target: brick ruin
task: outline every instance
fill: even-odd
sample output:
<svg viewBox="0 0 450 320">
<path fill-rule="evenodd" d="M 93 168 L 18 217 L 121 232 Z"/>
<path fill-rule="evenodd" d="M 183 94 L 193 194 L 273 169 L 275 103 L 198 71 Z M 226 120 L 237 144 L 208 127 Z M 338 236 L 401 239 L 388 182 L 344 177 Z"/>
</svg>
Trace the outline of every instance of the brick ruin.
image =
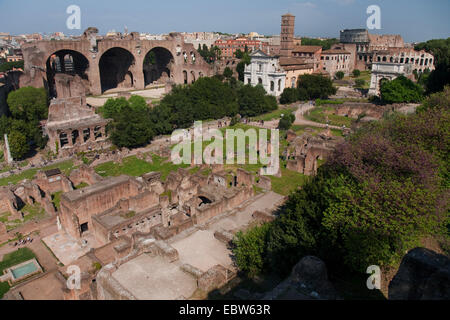
<svg viewBox="0 0 450 320">
<path fill-rule="evenodd" d="M 339 137 L 332 137 L 329 128 L 326 133 L 314 136 L 307 132 L 303 133 L 302 135 L 298 136 L 291 130 L 288 131 L 287 141 L 290 143 L 286 153 L 287 164 L 286 169 L 298 172 L 307 175 L 315 175 L 317 172 L 318 164 L 318 160 L 323 160 L 332 153 L 335 148 L 343 139 Z"/>
<path fill-rule="evenodd" d="M 56 74 L 55 78 L 56 88 L 59 98 L 55 98 L 51 100 L 48 113 L 48 119 L 43 122 L 43 131 L 49 138 L 48 145 L 53 152 L 61 157 L 65 157 L 70 156 L 79 152 L 109 147 L 110 143 L 107 139 L 106 130 L 106 126 L 109 120 L 104 118 L 94 112 L 96 111 L 86 103 L 85 90 L 81 78 L 77 75 Z"/>
<path fill-rule="evenodd" d="M 22 46 L 24 61 L 24 73 L 20 79 L 20 86 L 47 87 L 51 97 L 60 96 L 56 89 L 57 83 L 56 75 L 61 74 L 77 75 L 82 79 L 82 83 L 87 94 L 99 95 L 110 89 L 141 90 L 150 85 L 159 84 L 176 84 L 191 83 L 200 77 L 213 75 L 213 68 L 205 62 L 192 44 L 184 42 L 183 36 L 179 33 L 172 33 L 164 40 L 141 40 L 137 31 L 124 36 L 107 37 L 98 35 L 98 29 L 90 27 L 86 30 L 80 38 L 72 40 L 59 40 L 53 41 L 43 40 L 27 43 Z"/>
<path fill-rule="evenodd" d="M 254 195 L 252 184 L 245 181 L 248 173 L 239 169 L 234 179 L 235 185 L 229 186 L 217 177 L 225 176 L 225 173 L 212 173 L 208 176 L 199 173 L 191 175 L 186 169 L 180 169 L 176 172 L 171 172 L 163 183 L 158 172 L 149 173 L 137 178 L 124 175 L 102 179 L 95 174 L 96 178 L 90 181 L 97 181 L 87 187 L 77 190 L 72 190 L 62 195 L 59 214 L 62 227 L 69 235 L 80 240 L 85 232 L 92 232 L 99 242 L 106 244 L 122 236 L 129 236 L 136 232 L 151 233 L 158 239 L 168 239 L 194 225 L 201 224 L 223 212 L 231 209 L 237 206 Z M 73 172 L 69 179 L 80 176 L 80 172 Z"/>
</svg>

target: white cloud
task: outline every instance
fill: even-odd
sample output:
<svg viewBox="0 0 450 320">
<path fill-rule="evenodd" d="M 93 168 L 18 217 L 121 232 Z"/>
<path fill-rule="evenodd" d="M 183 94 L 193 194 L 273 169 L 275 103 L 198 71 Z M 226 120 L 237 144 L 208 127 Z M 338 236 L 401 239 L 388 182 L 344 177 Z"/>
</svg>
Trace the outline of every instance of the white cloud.
<svg viewBox="0 0 450 320">
<path fill-rule="evenodd" d="M 317 6 L 317 5 L 313 3 L 308 1 L 309 2 L 301 2 L 294 4 L 298 7 L 309 8 L 316 8 Z"/>
</svg>

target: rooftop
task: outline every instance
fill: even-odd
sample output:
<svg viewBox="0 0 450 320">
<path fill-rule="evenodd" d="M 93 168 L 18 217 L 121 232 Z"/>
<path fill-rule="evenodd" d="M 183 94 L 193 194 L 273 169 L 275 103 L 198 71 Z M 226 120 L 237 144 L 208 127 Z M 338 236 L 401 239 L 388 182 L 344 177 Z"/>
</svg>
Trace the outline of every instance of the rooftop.
<svg viewBox="0 0 450 320">
<path fill-rule="evenodd" d="M 291 51 L 296 52 L 301 52 L 314 53 L 321 50 L 323 48 L 320 46 L 305 46 L 301 45 L 303 46 L 295 46 L 293 50 Z"/>
<path fill-rule="evenodd" d="M 73 190 L 63 194 L 60 199 L 70 202 L 75 202 L 87 196 L 94 194 L 98 192 L 105 191 L 111 188 L 116 185 L 122 184 L 130 181 L 130 177 L 126 175 L 122 175 L 115 177 L 110 177 L 104 180 L 100 183 L 95 184 L 81 189 Z"/>
</svg>

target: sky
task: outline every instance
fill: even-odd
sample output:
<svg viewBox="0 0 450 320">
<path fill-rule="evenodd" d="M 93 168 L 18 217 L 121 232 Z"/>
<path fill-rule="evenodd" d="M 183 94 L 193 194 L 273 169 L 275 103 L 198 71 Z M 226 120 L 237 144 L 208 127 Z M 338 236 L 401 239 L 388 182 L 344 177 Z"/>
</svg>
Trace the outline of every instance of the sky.
<svg viewBox="0 0 450 320">
<path fill-rule="evenodd" d="M 93 26 L 98 28 L 101 34 L 114 30 L 123 32 L 126 26 L 129 31 L 146 32 L 156 34 L 172 32 L 218 31 L 230 33 L 248 33 L 252 31 L 267 35 L 280 34 L 281 15 L 288 12 L 296 16 L 294 33 L 298 36 L 321 37 L 339 37 L 339 30 L 353 28 L 366 28 L 366 21 L 369 16 L 366 12 L 368 5 L 378 5 L 381 10 L 381 29 L 369 32 L 380 34 L 401 34 L 406 42 L 416 42 L 439 38 L 446 38 L 450 36 L 450 0 L 444 0 L 107 0 L 0 0 L 0 32 L 8 32 L 13 35 L 36 32 L 49 34 L 57 31 L 72 35 L 79 35 L 88 27 Z M 78 5 L 81 10 L 81 30 L 71 30 L 67 28 L 66 21 L 69 16 L 65 11 L 69 5 Z"/>
</svg>

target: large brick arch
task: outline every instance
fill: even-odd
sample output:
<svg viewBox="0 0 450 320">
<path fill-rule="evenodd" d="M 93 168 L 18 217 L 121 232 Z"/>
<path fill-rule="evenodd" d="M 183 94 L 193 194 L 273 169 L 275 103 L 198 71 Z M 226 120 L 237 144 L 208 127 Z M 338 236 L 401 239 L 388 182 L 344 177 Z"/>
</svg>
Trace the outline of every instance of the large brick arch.
<svg viewBox="0 0 450 320">
<path fill-rule="evenodd" d="M 86 87 L 89 87 L 88 72 L 90 66 L 89 61 L 86 56 L 82 53 L 78 51 L 67 49 L 61 49 L 54 52 L 49 55 L 46 61 L 46 67 L 45 65 L 46 73 L 47 87 L 49 91 L 50 97 L 56 96 L 55 83 L 54 77 L 58 73 L 77 74 L 82 79 L 86 82 Z M 66 59 L 68 56 L 70 59 L 68 62 Z"/>
<path fill-rule="evenodd" d="M 164 47 L 159 46 L 155 46 L 146 52 L 143 59 L 142 68 L 144 75 L 144 82 L 145 86 L 157 82 L 171 81 L 173 79 L 174 75 L 175 60 L 176 52 L 175 54 L 168 49 Z"/>
<path fill-rule="evenodd" d="M 100 56 L 98 64 L 101 88 L 102 92 L 106 91 L 106 90 L 120 87 L 132 89 L 135 89 L 134 81 L 135 83 L 134 75 L 138 73 L 136 69 L 136 60 L 133 54 L 127 49 L 120 47 L 112 47 L 107 50 Z"/>
<path fill-rule="evenodd" d="M 102 56 L 109 50 L 113 48 L 121 48 L 129 52 L 134 58 L 134 64 L 130 67 L 129 72 L 133 79 L 133 88 L 141 90 L 146 86 L 143 67 L 145 57 L 152 49 L 161 48 L 170 52 L 173 57 L 173 66 L 167 81 L 171 83 L 180 84 L 184 83 L 184 70 L 190 75 L 212 76 L 213 72 L 212 67 L 206 63 L 191 43 L 185 43 L 181 35 L 177 34 L 171 34 L 167 40 L 140 40 L 134 37 L 116 38 L 105 38 L 96 40 L 96 45 L 94 49 L 91 41 L 84 37 L 76 40 L 72 40 L 50 41 L 46 40 L 27 43 L 22 46 L 25 63 L 24 72 L 20 80 L 20 86 L 25 86 L 30 85 L 36 87 L 42 87 L 46 86 L 48 81 L 47 74 L 47 60 L 49 56 L 55 52 L 63 50 L 78 52 L 86 58 L 90 66 L 86 71 L 87 82 L 86 84 L 88 93 L 98 95 L 102 93 L 102 89 L 100 71 L 100 61 Z M 184 53 L 188 56 L 186 60 Z"/>
</svg>

